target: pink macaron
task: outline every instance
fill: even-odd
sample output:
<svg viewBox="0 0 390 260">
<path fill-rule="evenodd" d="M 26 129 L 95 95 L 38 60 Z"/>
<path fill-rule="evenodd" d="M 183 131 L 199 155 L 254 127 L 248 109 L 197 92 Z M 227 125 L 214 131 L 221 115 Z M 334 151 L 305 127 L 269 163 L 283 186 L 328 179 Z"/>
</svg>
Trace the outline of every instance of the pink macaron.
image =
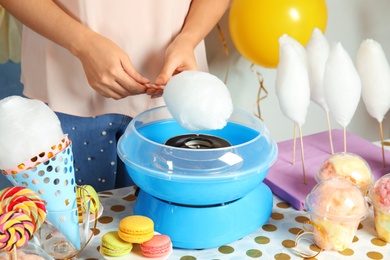
<svg viewBox="0 0 390 260">
<path fill-rule="evenodd" d="M 152 239 L 140 244 L 140 246 L 142 253 L 145 257 L 161 257 L 167 255 L 170 251 L 172 247 L 172 244 L 169 236 L 165 235 L 155 234 Z"/>
</svg>

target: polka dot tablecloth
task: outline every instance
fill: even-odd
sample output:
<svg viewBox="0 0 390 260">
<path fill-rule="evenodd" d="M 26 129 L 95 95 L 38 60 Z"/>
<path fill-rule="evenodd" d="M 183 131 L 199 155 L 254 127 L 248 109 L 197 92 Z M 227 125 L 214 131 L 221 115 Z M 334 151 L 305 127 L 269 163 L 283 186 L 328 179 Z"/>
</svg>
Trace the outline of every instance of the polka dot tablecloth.
<svg viewBox="0 0 390 260">
<path fill-rule="evenodd" d="M 308 228 L 309 214 L 304 211 L 297 211 L 287 203 L 274 196 L 273 212 L 270 218 L 264 225 L 254 232 L 241 239 L 230 244 L 224 245 L 217 248 L 198 250 L 192 250 L 174 249 L 169 259 L 186 260 L 201 260 L 234 259 L 240 260 L 245 259 L 275 259 L 279 260 L 298 259 L 303 259 L 295 252 L 294 248 L 300 251 L 314 253 L 319 250 L 313 243 L 313 236 L 309 233 L 303 237 L 308 239 L 301 239 L 298 249 L 295 246 L 295 241 L 299 233 Z M 100 193 L 99 196 L 104 209 L 102 214 L 98 220 L 97 227 L 94 231 L 94 236 L 84 251 L 79 256 L 80 259 L 92 260 L 105 258 L 99 252 L 100 242 L 102 235 L 108 231 L 117 230 L 120 220 L 129 215 L 133 214 L 133 208 L 136 198 L 134 194 L 135 190 L 134 187 L 129 187 Z M 371 209 L 368 217 L 361 222 L 354 238 L 351 246 L 342 252 L 330 251 L 323 251 L 318 255 L 309 259 L 351 259 L 355 260 L 364 259 L 390 259 L 390 245 L 376 237 L 376 232 L 374 226 L 373 213 Z"/>
</svg>

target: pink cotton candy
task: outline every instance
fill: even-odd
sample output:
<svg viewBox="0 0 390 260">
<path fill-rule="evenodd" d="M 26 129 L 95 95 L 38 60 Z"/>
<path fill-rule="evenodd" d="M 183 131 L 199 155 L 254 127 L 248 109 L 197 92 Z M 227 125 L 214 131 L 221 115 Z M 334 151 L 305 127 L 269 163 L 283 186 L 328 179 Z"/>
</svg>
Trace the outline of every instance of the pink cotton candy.
<svg viewBox="0 0 390 260">
<path fill-rule="evenodd" d="M 380 208 L 385 211 L 389 211 L 390 213 L 390 174 L 386 174 L 376 181 L 376 182 L 370 191 L 370 196 L 373 203 Z"/>
</svg>

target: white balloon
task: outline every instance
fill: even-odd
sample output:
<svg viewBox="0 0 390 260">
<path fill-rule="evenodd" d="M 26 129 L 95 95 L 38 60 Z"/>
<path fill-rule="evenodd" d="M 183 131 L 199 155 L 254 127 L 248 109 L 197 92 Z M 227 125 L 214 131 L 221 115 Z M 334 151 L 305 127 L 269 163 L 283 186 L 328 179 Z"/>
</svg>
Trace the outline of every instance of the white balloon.
<svg viewBox="0 0 390 260">
<path fill-rule="evenodd" d="M 327 62 L 326 62 L 324 74 L 324 96 L 330 112 L 338 123 L 344 128 L 348 126 L 355 112 L 359 102 L 361 94 L 361 83 L 359 75 L 350 57 L 343 47 L 340 42 L 332 44 Z"/>
<path fill-rule="evenodd" d="M 310 91 L 308 74 L 306 64 L 295 47 L 290 43 L 282 43 L 280 46 L 279 63 L 277 68 L 277 72 L 275 86 L 276 94 L 278 98 L 280 107 L 284 115 L 300 127 L 305 123 L 307 112 L 310 102 Z"/>
<path fill-rule="evenodd" d="M 311 89 L 310 95 L 311 99 L 317 104 L 326 112 L 330 111 L 325 101 L 324 92 L 323 79 L 324 75 L 325 65 L 328 58 L 330 49 L 330 45 L 320 29 L 315 28 L 312 33 L 311 39 L 309 41 L 306 46 L 310 70 L 309 68 L 310 91 Z"/>
<path fill-rule="evenodd" d="M 172 77 L 164 88 L 163 97 L 167 107 L 173 118 L 183 127 L 190 131 L 222 129 L 225 126 L 233 111 L 233 103 L 227 86 L 217 77 L 206 72 L 196 71 L 184 71 Z"/>
<path fill-rule="evenodd" d="M 372 117 L 378 120 L 378 122 L 382 122 L 385 115 L 390 108 L 390 67 L 385 54 L 380 44 L 372 39 L 366 39 L 361 44 L 357 52 L 356 59 L 356 66 L 360 76 L 362 84 L 362 97 L 368 112 Z"/>
<path fill-rule="evenodd" d="M 58 144 L 64 136 L 59 119 L 55 113 L 44 103 L 38 100 L 30 99 L 19 96 L 11 96 L 0 100 L 0 168 L 6 170 L 11 169 L 40 153 L 48 150 L 54 145 Z"/>
</svg>

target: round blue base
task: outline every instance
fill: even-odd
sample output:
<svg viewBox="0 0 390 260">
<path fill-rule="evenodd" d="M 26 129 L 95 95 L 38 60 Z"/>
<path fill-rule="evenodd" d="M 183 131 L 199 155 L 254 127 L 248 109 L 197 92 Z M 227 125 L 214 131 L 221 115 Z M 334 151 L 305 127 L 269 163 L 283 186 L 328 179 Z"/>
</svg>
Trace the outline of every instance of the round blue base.
<svg viewBox="0 0 390 260">
<path fill-rule="evenodd" d="M 251 233 L 262 226 L 271 216 L 273 204 L 273 196 L 271 190 L 264 183 L 260 183 L 260 185 L 243 197 L 239 199 L 229 203 L 212 206 L 186 206 L 174 204 L 160 200 L 140 190 L 134 209 L 134 214 L 147 216 L 153 220 L 155 225 L 155 231 L 170 236 L 173 246 L 177 248 L 192 249 L 201 249 L 218 247 L 235 241 Z"/>
</svg>

